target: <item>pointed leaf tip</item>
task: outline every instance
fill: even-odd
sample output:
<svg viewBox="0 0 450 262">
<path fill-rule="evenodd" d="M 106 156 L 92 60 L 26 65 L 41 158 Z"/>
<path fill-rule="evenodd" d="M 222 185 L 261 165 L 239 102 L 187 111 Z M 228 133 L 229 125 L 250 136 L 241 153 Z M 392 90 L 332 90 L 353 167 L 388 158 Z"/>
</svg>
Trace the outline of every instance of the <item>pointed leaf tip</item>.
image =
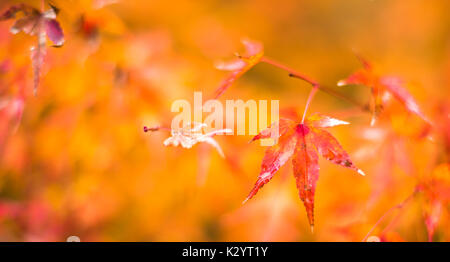
<svg viewBox="0 0 450 262">
<path fill-rule="evenodd" d="M 307 119 L 313 127 L 324 128 L 337 126 L 342 125 L 349 125 L 350 123 L 346 121 L 341 120 L 324 115 L 318 114 L 314 114 Z"/>
<path fill-rule="evenodd" d="M 345 80 L 341 80 L 337 82 L 337 86 L 342 87 L 340 86 L 345 86 L 346 85 L 346 81 Z"/>
<path fill-rule="evenodd" d="M 249 197 L 246 198 L 246 199 L 242 201 L 242 205 L 244 205 L 249 199 Z"/>
</svg>

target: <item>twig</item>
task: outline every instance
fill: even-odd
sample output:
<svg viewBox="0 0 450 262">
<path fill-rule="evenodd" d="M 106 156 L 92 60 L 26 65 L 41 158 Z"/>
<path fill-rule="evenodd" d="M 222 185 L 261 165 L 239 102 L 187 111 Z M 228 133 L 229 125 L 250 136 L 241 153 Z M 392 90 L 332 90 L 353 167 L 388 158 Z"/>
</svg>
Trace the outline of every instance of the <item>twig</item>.
<svg viewBox="0 0 450 262">
<path fill-rule="evenodd" d="M 307 82 L 313 86 L 317 86 L 320 84 L 306 75 L 300 73 L 293 69 L 284 65 L 281 63 L 267 57 L 262 57 L 261 62 L 264 62 L 276 67 L 277 67 L 286 71 L 291 75 L 303 80 Z"/>
<path fill-rule="evenodd" d="M 358 107 L 363 111 L 370 112 L 369 105 L 362 104 L 355 100 L 349 97 L 330 88 L 321 85 L 316 81 L 309 77 L 283 64 L 265 56 L 263 56 L 260 61 L 281 69 L 288 72 L 290 77 L 298 78 L 310 84 L 314 88 L 310 92 L 304 111 L 302 119 L 302 123 L 305 121 L 306 113 L 314 96 L 318 89 L 330 95 L 343 100 Z M 158 131 L 164 128 L 158 127 L 149 128 L 144 126 L 144 132 L 153 131 L 151 132 Z M 242 56 L 238 55 L 238 58 L 242 59 Z M 221 92 L 219 95 L 216 95 L 216 98 L 222 94 Z"/>
<path fill-rule="evenodd" d="M 343 100 L 358 107 L 363 111 L 370 112 L 368 105 L 362 104 L 355 100 L 328 87 L 324 86 L 320 84 L 316 81 L 309 77 L 289 67 L 284 65 L 281 63 L 267 57 L 262 57 L 261 61 L 281 69 L 288 72 L 290 77 L 298 78 L 310 84 L 323 92 L 335 97 Z"/>
<path fill-rule="evenodd" d="M 153 132 L 161 130 L 170 131 L 171 131 L 171 129 L 167 127 L 163 126 L 158 126 L 150 127 L 144 126 L 143 128 L 144 132 Z"/>
</svg>

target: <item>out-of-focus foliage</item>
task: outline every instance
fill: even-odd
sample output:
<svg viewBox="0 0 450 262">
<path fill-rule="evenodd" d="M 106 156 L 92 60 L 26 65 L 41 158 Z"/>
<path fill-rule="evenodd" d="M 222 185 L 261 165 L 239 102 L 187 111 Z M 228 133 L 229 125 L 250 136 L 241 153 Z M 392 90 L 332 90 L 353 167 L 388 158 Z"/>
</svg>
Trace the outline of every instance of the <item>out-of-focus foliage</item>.
<svg viewBox="0 0 450 262">
<path fill-rule="evenodd" d="M 83 241 L 248 241 L 360 241 L 366 238 L 371 241 L 450 241 L 448 189 L 450 146 L 450 33 L 449 1 L 391 0 L 302 1 L 296 0 L 268 1 L 149 1 L 45 0 L 45 11 L 52 5 L 59 9 L 57 19 L 64 33 L 64 46 L 54 49 L 48 39 L 37 96 L 33 96 L 33 68 L 29 49 L 36 44 L 36 36 L 9 33 L 14 20 L 1 21 L 0 26 L 0 241 L 64 241 L 75 234 Z M 319 112 L 352 123 L 333 130 L 333 134 L 366 176 L 355 176 L 352 171 L 319 159 L 320 175 L 316 189 L 314 212 L 314 234 L 310 229 L 289 165 L 281 167 L 278 174 L 250 201 L 241 205 L 259 172 L 265 148 L 248 144 L 251 136 L 215 136 L 223 151 L 225 159 L 201 142 L 189 149 L 179 147 L 165 147 L 162 142 L 171 135 L 165 130 L 145 134 L 141 127 L 171 123 L 170 106 L 175 99 L 192 99 L 194 90 L 211 96 L 228 75 L 214 67 L 214 62 L 228 59 L 233 52 L 242 49 L 240 41 L 244 36 L 264 43 L 264 53 L 363 104 L 370 103 L 371 87 L 335 85 L 360 67 L 354 52 L 362 54 L 383 73 L 400 77 L 432 126 L 407 110 L 402 102 L 393 99 L 384 105 L 374 126 L 370 127 L 371 114 L 360 110 L 353 105 L 319 91 L 309 109 L 310 113 Z M 259 63 L 238 78 L 219 99 L 280 99 L 280 108 L 293 108 L 300 115 L 303 109 L 311 86 L 268 64 Z M 41 0 L 0 1 L 0 11 L 24 2 L 41 11 Z"/>
</svg>

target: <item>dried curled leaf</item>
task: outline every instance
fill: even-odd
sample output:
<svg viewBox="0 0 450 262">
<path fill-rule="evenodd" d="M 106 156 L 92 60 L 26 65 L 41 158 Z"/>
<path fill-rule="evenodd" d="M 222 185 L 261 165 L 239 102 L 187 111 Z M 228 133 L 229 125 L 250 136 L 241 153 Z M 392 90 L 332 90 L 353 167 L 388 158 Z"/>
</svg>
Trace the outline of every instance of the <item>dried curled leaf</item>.
<svg viewBox="0 0 450 262">
<path fill-rule="evenodd" d="M 61 27 L 59 23 L 56 19 L 58 9 L 52 6 L 46 11 L 42 12 L 31 6 L 24 4 L 18 4 L 10 7 L 0 15 L 0 20 L 6 20 L 15 18 L 17 13 L 22 12 L 24 17 L 16 20 L 10 30 L 14 35 L 22 31 L 23 32 L 30 35 L 37 36 L 37 44 L 31 48 L 31 57 L 34 74 L 34 93 L 36 94 L 39 83 L 41 68 L 44 62 L 44 58 L 46 54 L 46 39 L 47 37 L 52 41 L 54 46 L 62 46 L 64 43 L 64 35 Z"/>
<path fill-rule="evenodd" d="M 38 42 L 36 46 L 31 47 L 30 52 L 31 50 L 31 56 L 33 72 L 34 72 L 33 77 L 34 88 L 33 89 L 34 91 L 34 95 L 36 95 L 40 80 L 41 69 L 44 62 L 44 58 L 46 54 L 45 38 L 45 34 L 44 33 L 40 33 L 38 37 Z"/>
<path fill-rule="evenodd" d="M 11 19 L 15 18 L 17 13 L 19 12 L 23 12 L 24 16 L 28 16 L 39 15 L 40 13 L 38 10 L 28 5 L 22 3 L 20 4 L 13 5 L 6 9 L 0 16 L 0 21 L 5 20 Z"/>
<path fill-rule="evenodd" d="M 53 19 L 47 19 L 45 22 L 46 30 L 45 30 L 48 37 L 54 44 L 56 46 L 62 46 L 64 42 L 64 37 L 63 32 L 60 25 L 57 20 Z"/>
<path fill-rule="evenodd" d="M 180 145 L 184 148 L 190 148 L 196 144 L 203 142 L 208 144 L 214 147 L 223 158 L 224 154 L 220 146 L 217 141 L 213 139 L 213 136 L 220 134 L 230 133 L 233 131 L 229 129 L 216 130 L 206 133 L 202 132 L 202 130 L 207 124 L 193 122 L 195 123 L 189 123 L 180 129 L 171 129 L 171 137 L 168 138 L 163 142 L 165 146 L 171 145 L 176 147 Z"/>
<path fill-rule="evenodd" d="M 54 7 L 51 8 L 42 13 L 34 7 L 24 4 L 20 4 L 18 5 L 14 5 L 9 8 L 0 15 L 0 21 L 5 20 L 11 19 L 15 18 L 17 13 L 22 12 L 24 17 L 17 19 L 11 28 L 11 33 L 16 34 L 22 31 L 27 34 L 31 35 L 35 35 L 39 36 L 41 33 L 45 33 L 53 43 L 56 46 L 61 46 L 64 42 L 64 37 L 63 32 L 59 23 L 56 19 L 56 17 L 58 10 Z"/>
<path fill-rule="evenodd" d="M 291 120 L 281 119 L 279 123 L 270 127 L 254 137 L 252 141 L 270 137 L 275 128 L 279 128 L 279 139 L 278 143 L 267 150 L 263 159 L 261 170 L 255 185 L 248 196 L 245 202 L 254 196 L 262 186 L 270 181 L 276 171 L 282 166 L 292 157 L 293 170 L 300 198 L 303 201 L 311 228 L 314 226 L 314 196 L 319 173 L 318 154 L 322 156 L 333 163 L 356 171 L 363 176 L 365 174 L 354 165 L 349 156 L 335 138 L 323 128 L 345 124 L 349 123 L 322 115 L 312 115 L 306 119 L 305 123 L 298 124 Z"/>
</svg>

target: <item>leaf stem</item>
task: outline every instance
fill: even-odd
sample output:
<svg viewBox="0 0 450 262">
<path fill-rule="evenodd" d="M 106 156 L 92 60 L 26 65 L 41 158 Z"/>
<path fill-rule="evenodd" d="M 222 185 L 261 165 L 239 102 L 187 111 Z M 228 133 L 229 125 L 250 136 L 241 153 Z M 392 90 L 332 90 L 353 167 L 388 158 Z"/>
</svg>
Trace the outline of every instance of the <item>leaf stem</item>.
<svg viewBox="0 0 450 262">
<path fill-rule="evenodd" d="M 303 125 L 306 115 L 307 111 L 318 89 L 318 86 L 316 85 L 314 85 L 309 94 L 305 107 L 302 118 L 301 122 Z"/>
<path fill-rule="evenodd" d="M 299 72 L 277 61 L 267 57 L 263 56 L 260 61 L 281 69 L 288 72 L 290 77 L 298 78 L 308 83 L 313 87 L 309 94 L 307 102 L 304 111 L 302 119 L 303 124 L 306 117 L 307 111 L 313 98 L 318 90 L 320 90 L 330 95 L 345 101 L 357 107 L 361 110 L 365 112 L 370 112 L 369 105 L 362 104 L 355 100 L 328 87 L 321 85 L 316 81 L 310 77 Z M 152 128 L 144 127 L 144 132 L 153 131 L 157 131 L 166 128 L 154 127 Z M 222 92 L 215 96 L 216 100 L 225 90 L 222 91 Z M 237 56 L 242 59 L 242 56 Z"/>
<path fill-rule="evenodd" d="M 355 100 L 326 86 L 321 85 L 316 81 L 309 77 L 285 65 L 270 58 L 264 56 L 261 61 L 281 69 L 288 72 L 290 77 L 298 78 L 310 84 L 314 87 L 330 95 L 343 100 L 358 107 L 363 111 L 370 112 L 368 105 L 362 104 Z"/>
<path fill-rule="evenodd" d="M 283 70 L 288 72 L 289 74 L 305 81 L 313 86 L 317 86 L 320 84 L 311 78 L 305 75 L 300 73 L 293 69 L 283 64 L 265 56 L 261 58 L 261 62 L 264 62 L 271 65 L 279 68 Z"/>
</svg>

